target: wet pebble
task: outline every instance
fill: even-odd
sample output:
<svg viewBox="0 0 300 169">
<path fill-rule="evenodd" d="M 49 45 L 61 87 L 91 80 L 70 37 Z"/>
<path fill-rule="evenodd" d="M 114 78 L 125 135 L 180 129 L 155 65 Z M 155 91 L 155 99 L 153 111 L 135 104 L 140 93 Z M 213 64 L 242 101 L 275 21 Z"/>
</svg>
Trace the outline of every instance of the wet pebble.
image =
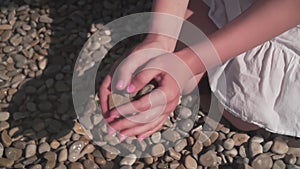
<svg viewBox="0 0 300 169">
<path fill-rule="evenodd" d="M 162 156 L 165 152 L 165 146 L 164 148 L 163 144 L 155 144 L 151 149 L 151 154 L 154 156 L 158 156 L 156 157 Z"/>
<path fill-rule="evenodd" d="M 80 154 L 82 150 L 84 147 L 84 142 L 82 141 L 77 141 L 75 142 L 70 146 L 68 156 L 68 160 L 72 162 L 74 162 L 78 160 L 80 156 Z"/>
<path fill-rule="evenodd" d="M 130 166 L 134 164 L 137 158 L 135 154 L 130 154 L 126 156 L 120 161 L 120 165 L 126 165 Z"/>
</svg>

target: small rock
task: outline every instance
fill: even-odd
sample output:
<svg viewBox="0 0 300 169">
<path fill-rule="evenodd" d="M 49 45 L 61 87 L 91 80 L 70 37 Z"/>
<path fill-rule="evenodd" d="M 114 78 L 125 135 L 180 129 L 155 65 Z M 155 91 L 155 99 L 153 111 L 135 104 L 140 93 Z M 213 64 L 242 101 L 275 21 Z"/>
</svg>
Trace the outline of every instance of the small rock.
<svg viewBox="0 0 300 169">
<path fill-rule="evenodd" d="M 273 165 L 272 169 L 282 169 L 286 167 L 286 166 L 282 160 L 276 160 Z"/>
<path fill-rule="evenodd" d="M 161 140 L 161 136 L 162 138 L 161 133 L 162 132 L 157 132 L 151 135 L 151 141 L 154 143 L 159 143 Z"/>
<path fill-rule="evenodd" d="M 68 160 L 72 162 L 73 162 L 77 161 L 80 157 L 80 154 L 84 146 L 84 142 L 82 141 L 77 141 L 75 142 L 70 146 L 69 151 Z"/>
<path fill-rule="evenodd" d="M 176 150 L 174 151 L 181 152 L 187 145 L 187 140 L 185 139 L 181 140 L 179 140 L 175 145 L 174 149 Z"/>
<path fill-rule="evenodd" d="M 256 169 L 271 169 L 273 164 L 272 158 L 267 154 L 261 154 L 259 155 L 252 161 L 251 166 Z"/>
<path fill-rule="evenodd" d="M 297 160 L 296 156 L 292 154 L 287 154 L 289 155 L 285 155 L 284 159 L 285 163 L 293 165 L 295 164 Z"/>
<path fill-rule="evenodd" d="M 40 154 L 44 154 L 42 153 L 46 152 L 50 151 L 51 147 L 50 146 L 47 142 L 43 142 L 45 143 L 40 144 L 38 148 L 39 155 Z"/>
<path fill-rule="evenodd" d="M 120 165 L 129 165 L 130 166 L 134 164 L 137 158 L 135 154 L 129 154 L 129 155 L 125 157 L 120 161 Z"/>
<path fill-rule="evenodd" d="M 38 106 L 41 111 L 47 111 L 51 110 L 52 106 L 52 104 L 48 101 L 44 101 L 40 103 L 39 102 Z"/>
<path fill-rule="evenodd" d="M 53 21 L 54 20 L 46 15 L 42 15 L 39 17 L 39 21 L 43 23 L 52 23 Z"/>
<path fill-rule="evenodd" d="M 68 152 L 66 148 L 65 148 L 61 150 L 59 154 L 58 159 L 59 162 L 63 162 L 67 160 L 68 156 Z"/>
<path fill-rule="evenodd" d="M 73 129 L 75 132 L 76 133 L 82 135 L 86 135 L 86 134 L 82 126 L 77 122 L 75 122 Z"/>
<path fill-rule="evenodd" d="M 85 160 L 83 164 L 85 169 L 99 169 L 99 168 L 96 163 L 90 160 Z"/>
<path fill-rule="evenodd" d="M 12 25 L 6 24 L 1 24 L 0 26 L 0 30 L 11 30 L 12 29 Z"/>
<path fill-rule="evenodd" d="M 217 160 L 218 162 L 217 157 L 216 152 L 215 152 L 211 150 L 207 152 L 206 153 L 201 155 L 199 161 L 200 159 L 200 162 L 203 166 L 208 167 L 212 167 L 217 166 Z"/>
<path fill-rule="evenodd" d="M 197 162 L 191 155 L 190 157 L 190 155 L 186 157 L 185 160 L 185 167 L 189 169 L 197 169 L 197 165 L 198 167 Z"/>
<path fill-rule="evenodd" d="M 86 154 L 88 154 L 92 153 L 95 149 L 94 145 L 90 144 L 89 144 L 86 146 L 85 147 L 81 152 L 79 156 L 81 157 L 85 155 Z"/>
<path fill-rule="evenodd" d="M 38 164 L 36 164 L 32 166 L 28 169 L 42 169 L 42 165 Z"/>
<path fill-rule="evenodd" d="M 11 145 L 12 141 L 11 137 L 9 136 L 7 130 L 4 130 L 1 135 L 2 144 L 6 147 L 9 147 Z"/>
<path fill-rule="evenodd" d="M 199 156 L 197 155 L 202 151 L 203 147 L 203 145 L 201 141 L 199 140 L 197 140 L 194 144 L 192 148 L 192 151 L 193 155 Z"/>
<path fill-rule="evenodd" d="M 178 117 L 182 119 L 186 119 L 190 117 L 192 115 L 192 111 L 188 108 L 183 106 L 179 106 L 175 109 L 175 113 L 179 116 Z"/>
<path fill-rule="evenodd" d="M 1 142 L 0 144 L 0 158 L 3 156 L 4 148 Z"/>
<path fill-rule="evenodd" d="M 288 154 L 292 154 L 299 158 L 300 158 L 300 148 L 298 147 L 289 147 L 289 149 L 287 153 Z"/>
<path fill-rule="evenodd" d="M 165 152 L 165 147 L 161 144 L 157 144 L 153 146 L 151 150 L 151 154 L 154 156 L 158 157 L 162 156 Z"/>
<path fill-rule="evenodd" d="M 8 122 L 4 121 L 2 122 L 0 122 L 0 131 L 2 131 L 8 129 L 10 125 L 9 124 Z"/>
<path fill-rule="evenodd" d="M 263 152 L 268 152 L 271 148 L 273 144 L 273 141 L 269 141 L 265 143 L 263 147 Z"/>
<path fill-rule="evenodd" d="M 82 164 L 78 162 L 73 162 L 75 163 L 71 163 L 68 168 L 71 169 L 84 169 L 83 165 Z"/>
<path fill-rule="evenodd" d="M 46 68 L 48 60 L 46 58 L 42 59 L 41 61 L 39 61 L 38 65 L 41 70 L 44 70 Z"/>
<path fill-rule="evenodd" d="M 50 146 L 52 149 L 57 149 L 60 145 L 60 143 L 55 139 L 51 141 Z"/>
<path fill-rule="evenodd" d="M 179 124 L 180 129 L 182 129 L 184 131 L 188 132 L 193 128 L 194 124 L 194 122 L 190 119 L 186 119 L 179 122 Z"/>
<path fill-rule="evenodd" d="M 252 137 L 250 141 L 253 142 L 260 143 L 264 142 L 264 138 L 261 136 L 256 136 Z"/>
<path fill-rule="evenodd" d="M 22 37 L 18 34 L 14 35 L 11 39 L 10 37 L 10 43 L 14 46 L 18 46 L 22 41 Z"/>
<path fill-rule="evenodd" d="M 0 41 L 5 42 L 11 37 L 12 33 L 12 31 L 8 30 L 6 31 L 4 31 L 0 37 Z"/>
<path fill-rule="evenodd" d="M 0 167 L 11 168 L 14 163 L 14 161 L 10 159 L 4 158 L 0 158 Z"/>
<path fill-rule="evenodd" d="M 241 133 L 236 133 L 238 134 L 234 134 L 232 138 L 234 140 L 235 146 L 239 146 L 246 142 L 247 142 L 250 137 L 249 135 Z"/>
<path fill-rule="evenodd" d="M 229 138 L 224 141 L 223 146 L 226 150 L 230 150 L 234 147 L 235 143 L 233 139 Z"/>
<path fill-rule="evenodd" d="M 233 149 L 225 151 L 224 153 L 226 156 L 233 157 L 237 156 L 238 152 L 234 147 Z"/>
<path fill-rule="evenodd" d="M 114 147 L 107 145 L 101 147 L 105 150 L 104 152 L 104 156 L 109 159 L 115 159 L 120 153 L 120 151 Z"/>
<path fill-rule="evenodd" d="M 143 96 L 151 92 L 155 87 L 153 84 L 148 84 L 140 90 L 137 94 L 137 96 Z"/>
<path fill-rule="evenodd" d="M 176 131 L 169 129 L 167 130 L 162 133 L 162 137 L 166 140 L 168 141 L 175 142 L 180 139 L 180 134 Z"/>
<path fill-rule="evenodd" d="M 249 147 L 250 151 L 249 149 L 251 156 L 252 157 L 253 157 L 259 154 L 263 153 L 263 149 L 262 145 L 256 142 L 251 142 Z"/>
<path fill-rule="evenodd" d="M 37 146 L 34 144 L 28 144 L 26 147 L 25 153 L 25 157 L 28 158 L 35 155 L 36 153 Z"/>
<path fill-rule="evenodd" d="M 22 154 L 22 150 L 20 149 L 15 148 L 11 147 L 9 147 L 5 149 L 5 154 L 7 158 L 15 161 L 19 159 L 20 157 L 21 159 Z"/>
<path fill-rule="evenodd" d="M 0 112 L 0 121 L 5 121 L 9 119 L 10 115 L 10 113 L 8 112 Z"/>
<path fill-rule="evenodd" d="M 247 157 L 246 150 L 245 146 L 243 145 L 239 147 L 239 155 L 244 158 L 246 158 Z"/>
<path fill-rule="evenodd" d="M 173 148 L 170 148 L 169 151 L 169 155 L 176 160 L 180 160 L 181 159 L 181 155 L 178 151 L 177 153 Z"/>
<path fill-rule="evenodd" d="M 54 168 L 56 164 L 56 162 L 57 156 L 55 152 L 52 152 L 50 151 L 46 153 L 45 152 L 44 157 L 47 161 L 45 168 L 49 168 L 47 169 Z"/>
<path fill-rule="evenodd" d="M 289 148 L 286 142 L 285 142 L 280 138 L 279 137 L 274 139 L 274 143 L 271 149 L 272 151 L 273 152 L 279 154 L 283 154 L 287 153 Z"/>
<path fill-rule="evenodd" d="M 131 101 L 130 100 L 129 95 L 125 95 L 125 96 L 118 94 L 112 93 L 114 94 L 109 95 L 109 110 L 112 110 L 114 108 L 127 103 Z"/>
</svg>

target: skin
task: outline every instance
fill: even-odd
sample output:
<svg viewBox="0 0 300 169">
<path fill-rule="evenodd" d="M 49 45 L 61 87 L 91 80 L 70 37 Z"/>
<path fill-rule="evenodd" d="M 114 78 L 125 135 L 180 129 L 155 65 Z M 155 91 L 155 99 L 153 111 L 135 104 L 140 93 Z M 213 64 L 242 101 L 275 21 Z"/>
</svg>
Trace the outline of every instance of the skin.
<svg viewBox="0 0 300 169">
<path fill-rule="evenodd" d="M 108 112 L 107 105 L 107 98 L 111 91 L 111 74 L 106 77 L 100 89 L 101 107 L 111 128 L 109 132 L 120 131 L 121 135 L 120 140 L 124 140 L 127 136 L 137 136 L 140 140 L 149 136 L 153 133 L 161 128 L 170 113 L 174 110 L 181 95 L 188 92 L 194 87 L 195 81 L 199 81 L 206 69 L 201 61 L 190 48 L 176 47 L 182 50 L 174 51 L 176 42 L 173 39 L 162 36 L 150 34 L 145 41 L 140 45 L 127 57 L 126 61 L 120 64 L 120 68 L 121 72 L 130 72 L 121 74 L 115 87 L 120 90 L 127 90 L 129 93 L 137 91 L 147 84 L 150 80 L 155 79 L 158 83 L 158 89 L 136 101 L 131 103 L 138 112 L 133 119 L 138 119 L 143 115 L 155 113 L 155 108 L 162 106 L 159 101 L 164 101 L 165 106 L 163 112 L 152 121 L 148 123 L 140 123 L 127 119 L 115 120 L 116 117 L 120 116 L 120 112 L 116 109 Z M 241 15 L 229 23 L 219 30 L 213 30 L 212 22 L 207 20 L 207 18 L 202 15 L 195 18 L 200 20 L 203 19 L 203 22 L 192 22 L 205 31 L 220 57 L 222 63 L 254 47 L 275 37 L 289 29 L 294 27 L 300 23 L 300 16 L 298 10 L 300 5 L 300 1 L 290 0 L 283 1 L 281 0 L 258 0 L 247 10 Z M 164 0 L 156 0 L 152 11 L 168 13 L 184 18 L 196 16 L 198 15 L 187 9 L 188 0 L 176 0 L 172 1 Z M 174 66 L 182 68 L 179 76 L 174 76 L 162 71 L 168 69 L 167 64 L 173 58 L 174 62 Z M 154 18 L 151 29 L 163 32 L 162 21 L 158 18 Z M 140 51 L 151 48 L 158 48 L 165 52 L 149 54 L 153 52 L 144 53 Z M 133 110 L 129 108 L 129 105 L 124 105 L 122 114 L 131 114 Z M 202 44 L 196 42 L 195 47 L 199 53 L 205 50 Z M 133 76 L 132 73 L 142 65 L 143 69 L 137 75 Z M 208 10 L 198 0 L 198 9 Z M 165 93 L 165 100 L 159 94 L 159 90 Z M 225 113 L 224 115 L 236 121 L 233 117 Z M 184 64 L 177 62 L 175 58 L 182 60 Z M 206 23 L 205 26 L 201 25 L 197 25 L 197 23 Z M 161 71 L 152 67 L 158 67 L 162 69 Z M 217 63 L 211 63 L 211 68 Z M 196 8 L 196 5 L 189 5 Z M 206 11 L 204 16 L 208 16 Z M 174 30 L 175 35 L 178 30 Z"/>
</svg>

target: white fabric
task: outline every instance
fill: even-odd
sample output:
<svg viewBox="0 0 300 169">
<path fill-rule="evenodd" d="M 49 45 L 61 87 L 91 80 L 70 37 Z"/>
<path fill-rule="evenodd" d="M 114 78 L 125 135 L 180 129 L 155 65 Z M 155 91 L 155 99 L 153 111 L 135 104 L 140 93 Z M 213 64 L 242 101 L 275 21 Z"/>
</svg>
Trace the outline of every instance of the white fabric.
<svg viewBox="0 0 300 169">
<path fill-rule="evenodd" d="M 271 40 L 228 61 L 224 64 L 216 68 L 210 79 L 210 84 L 213 92 L 218 99 L 223 105 L 227 109 L 234 115 L 246 121 L 253 123 L 270 131 L 282 134 L 300 137 L 300 106 L 299 102 L 300 92 L 300 26 L 297 26 Z M 250 6 L 253 0 L 202 0 L 210 7 L 209 16 L 214 22 L 220 28 L 240 14 Z M 220 90 L 221 76 L 222 71 L 226 76 L 227 92 Z"/>
</svg>

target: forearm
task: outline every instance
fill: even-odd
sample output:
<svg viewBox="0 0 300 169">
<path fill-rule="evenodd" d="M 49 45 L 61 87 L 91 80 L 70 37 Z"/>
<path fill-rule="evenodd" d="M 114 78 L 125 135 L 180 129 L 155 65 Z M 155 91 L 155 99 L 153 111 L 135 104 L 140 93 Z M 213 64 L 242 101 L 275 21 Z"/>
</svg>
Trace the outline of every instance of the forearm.
<svg viewBox="0 0 300 169">
<path fill-rule="evenodd" d="M 209 37 L 211 42 L 219 56 L 221 61 L 224 62 L 244 52 L 253 48 L 258 45 L 271 39 L 291 28 L 294 27 L 300 23 L 300 17 L 298 8 L 300 7 L 300 1 L 296 0 L 266 0 L 260 0 L 254 4 L 246 11 L 240 16 L 221 29 L 216 32 Z M 196 74 L 205 71 L 204 63 L 196 57 L 194 52 L 189 49 L 184 49 L 177 54 L 187 62 L 192 70 Z M 202 43 L 194 47 L 197 53 L 202 54 L 204 49 L 206 50 Z M 213 56 L 206 56 L 202 55 L 203 60 Z M 210 67 L 214 66 L 213 62 L 211 65 L 205 65 Z M 192 55 L 193 57 L 188 57 Z"/>
<path fill-rule="evenodd" d="M 184 18 L 187 8 L 189 1 L 190 0 L 155 0 L 153 4 L 152 12 L 154 12 L 152 19 L 151 24 L 150 32 L 153 32 L 153 34 L 149 34 L 146 39 L 147 40 L 156 40 L 164 42 L 169 46 L 167 47 L 173 50 L 174 50 L 177 41 L 177 37 L 179 36 L 182 25 L 182 22 Z M 170 35 L 174 37 L 175 38 L 171 38 L 163 35 Z M 157 13 L 163 13 L 162 15 L 160 14 L 154 14 Z"/>
</svg>

